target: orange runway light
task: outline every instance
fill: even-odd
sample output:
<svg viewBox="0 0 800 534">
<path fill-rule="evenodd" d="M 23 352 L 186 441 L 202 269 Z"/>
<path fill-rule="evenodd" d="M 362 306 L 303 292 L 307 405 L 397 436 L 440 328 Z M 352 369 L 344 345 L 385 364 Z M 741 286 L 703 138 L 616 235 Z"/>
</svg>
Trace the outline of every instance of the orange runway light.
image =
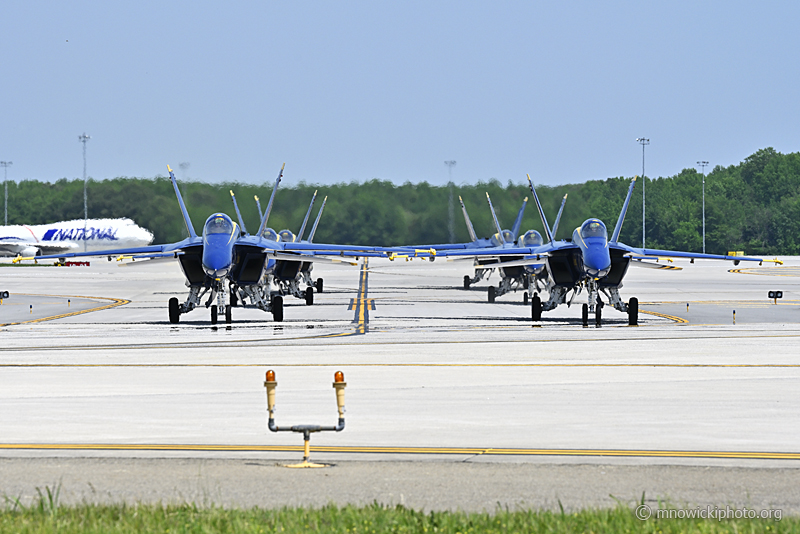
<svg viewBox="0 0 800 534">
<path fill-rule="evenodd" d="M 268 370 L 266 373 L 266 381 L 270 382 L 275 381 L 275 372 L 272 370 Z"/>
<path fill-rule="evenodd" d="M 334 381 L 338 383 L 343 382 L 344 382 L 344 377 L 343 372 L 339 371 L 336 371 L 334 375 Z"/>
</svg>

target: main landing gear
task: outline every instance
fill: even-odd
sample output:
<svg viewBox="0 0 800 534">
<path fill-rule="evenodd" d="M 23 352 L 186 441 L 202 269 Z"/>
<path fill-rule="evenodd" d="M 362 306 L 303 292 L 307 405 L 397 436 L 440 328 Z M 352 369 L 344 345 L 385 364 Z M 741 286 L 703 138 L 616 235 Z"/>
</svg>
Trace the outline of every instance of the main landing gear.
<svg viewBox="0 0 800 534">
<path fill-rule="evenodd" d="M 306 305 L 313 305 L 314 301 L 314 286 L 313 286 L 308 285 L 306 289 L 304 293 L 304 294 Z"/>
<path fill-rule="evenodd" d="M 541 321 L 542 315 L 542 302 L 537 291 L 531 299 L 531 315 L 533 321 Z M 527 296 L 527 292 L 525 295 Z"/>
<path fill-rule="evenodd" d="M 314 286 L 319 294 L 323 292 L 323 278 L 318 278 L 315 283 Z"/>
</svg>

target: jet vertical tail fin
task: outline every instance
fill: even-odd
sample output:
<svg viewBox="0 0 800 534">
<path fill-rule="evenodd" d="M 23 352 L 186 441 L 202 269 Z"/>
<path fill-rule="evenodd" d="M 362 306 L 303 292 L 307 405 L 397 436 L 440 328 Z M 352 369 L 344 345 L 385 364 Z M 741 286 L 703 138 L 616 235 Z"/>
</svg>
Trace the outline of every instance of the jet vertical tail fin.
<svg viewBox="0 0 800 534">
<path fill-rule="evenodd" d="M 240 227 L 243 234 L 248 234 L 243 220 L 233 191 L 230 190 L 231 197 L 234 205 L 235 211 L 236 212 Z"/>
<path fill-rule="evenodd" d="M 489 195 L 487 191 L 486 195 L 492 215 L 494 223 L 498 233 L 500 242 L 502 243 L 506 243 L 504 235 L 501 227 L 498 220 Z"/>
<path fill-rule="evenodd" d="M 263 218 L 263 214 L 262 209 L 260 204 L 260 200 L 258 196 L 254 194 L 254 198 L 257 204 L 258 211 L 259 215 L 259 221 Z"/>
<path fill-rule="evenodd" d="M 511 230 L 512 234 L 515 240 L 518 238 L 520 229 L 522 222 L 524 211 L 529 197 L 525 197 L 523 201 L 522 205 L 518 213 L 517 217 Z"/>
<path fill-rule="evenodd" d="M 324 198 L 321 206 L 310 233 L 309 235 L 308 242 L 310 243 L 312 242 L 320 220 L 321 216 L 326 204 L 327 200 L 327 196 Z"/>
<path fill-rule="evenodd" d="M 282 166 L 276 181 L 267 207 L 263 217 L 262 218 L 257 236 L 262 237 L 263 233 L 267 226 L 268 219 L 272 208 L 276 192 L 281 181 L 285 165 L 285 162 Z"/>
<path fill-rule="evenodd" d="M 565 194 L 562 200 L 561 206 L 560 206 L 552 231 L 553 238 L 557 235 L 557 231 L 560 221 L 562 214 L 567 198 L 568 194 Z"/>
<path fill-rule="evenodd" d="M 169 173 L 179 204 L 187 229 L 190 238 L 198 237 L 194 229 L 184 202 L 183 200 L 177 184 L 177 181 L 173 172 L 168 164 L 168 169 Z"/>
<path fill-rule="evenodd" d="M 477 237 L 475 233 L 474 228 L 471 222 L 461 196 L 459 196 L 459 199 L 462 209 L 469 235 L 469 236 L 473 243 L 477 241 Z"/>
<path fill-rule="evenodd" d="M 298 233 L 295 238 L 295 241 L 298 242 L 302 241 L 302 237 L 305 231 L 306 226 L 312 209 L 317 195 L 316 189 L 313 195 L 312 199 L 307 212 L 305 216 L 304 220 Z"/>
<path fill-rule="evenodd" d="M 634 177 L 632 181 L 625 201 L 621 211 L 613 233 L 609 242 L 617 242 L 623 225 L 624 220 L 628 207 L 635 185 L 637 177 Z"/>
<path fill-rule="evenodd" d="M 527 176 L 529 182 L 529 186 L 534 197 L 542 222 L 543 226 L 549 242 L 554 242 L 554 238 L 549 225 L 548 224 L 540 202 L 536 193 L 529 174 Z"/>
</svg>

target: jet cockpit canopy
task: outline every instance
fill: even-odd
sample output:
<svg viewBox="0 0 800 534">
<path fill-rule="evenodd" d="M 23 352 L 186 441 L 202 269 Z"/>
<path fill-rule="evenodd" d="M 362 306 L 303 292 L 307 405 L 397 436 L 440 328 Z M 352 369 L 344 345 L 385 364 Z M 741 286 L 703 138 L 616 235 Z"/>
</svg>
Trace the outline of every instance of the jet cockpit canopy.
<svg viewBox="0 0 800 534">
<path fill-rule="evenodd" d="M 205 236 L 217 234 L 224 234 L 229 235 L 234 232 L 234 225 L 230 218 L 223 214 L 214 214 L 206 222 L 203 231 L 203 235 Z"/>
<path fill-rule="evenodd" d="M 541 246 L 543 243 L 543 239 L 541 235 L 538 231 L 533 230 L 529 230 L 522 236 L 519 241 L 519 245 L 525 247 L 532 247 Z"/>
<path fill-rule="evenodd" d="M 286 229 L 279 231 L 278 234 L 281 242 L 294 242 L 295 238 L 295 236 L 290 230 Z"/>
<path fill-rule="evenodd" d="M 580 235 L 583 239 L 592 238 L 603 238 L 607 240 L 608 237 L 606 228 L 603 222 L 598 219 L 591 218 L 585 221 L 580 228 Z"/>
</svg>

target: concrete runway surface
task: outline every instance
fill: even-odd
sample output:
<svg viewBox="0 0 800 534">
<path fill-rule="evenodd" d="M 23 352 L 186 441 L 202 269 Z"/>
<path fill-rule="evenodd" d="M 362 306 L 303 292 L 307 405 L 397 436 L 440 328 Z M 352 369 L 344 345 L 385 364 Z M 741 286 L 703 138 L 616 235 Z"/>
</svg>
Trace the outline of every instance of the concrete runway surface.
<svg viewBox="0 0 800 534">
<path fill-rule="evenodd" d="M 90 267 L 3 267 L 2 288 L 12 294 L 0 306 L 0 492 L 30 498 L 38 487 L 62 481 L 65 499 L 171 500 L 207 498 L 227 505 L 262 505 L 388 502 L 430 509 L 492 509 L 496 506 L 614 506 L 609 494 L 627 501 L 663 497 L 676 502 L 783 507 L 786 512 L 800 510 L 800 457 L 798 413 L 800 406 L 800 258 L 784 258 L 784 266 L 675 261 L 682 270 L 630 268 L 621 294 L 640 298 L 641 326 L 629 327 L 624 315 L 605 307 L 603 328 L 580 327 L 580 294 L 572 307 L 561 306 L 534 325 L 518 291 L 487 304 L 486 281 L 469 290 L 461 289 L 463 275 L 472 273 L 470 262 L 371 262 L 364 278 L 358 267 L 319 266 L 313 273 L 325 279 L 325 292 L 316 295 L 313 307 L 287 296 L 283 324 L 258 310 L 234 309 L 233 324 L 211 326 L 205 307 L 183 316 L 177 326 L 168 323 L 166 304 L 171 296 L 186 298 L 182 273 L 173 262 L 141 262 L 125 265 L 93 259 Z M 333 371 L 343 370 L 348 384 L 346 430 L 312 435 L 312 460 L 336 465 L 322 470 L 291 470 L 276 466 L 302 457 L 302 435 L 267 432 L 263 382 L 266 369 L 276 370 L 278 424 L 336 424 Z M 777 305 L 766 298 L 768 290 L 784 291 Z"/>
</svg>

